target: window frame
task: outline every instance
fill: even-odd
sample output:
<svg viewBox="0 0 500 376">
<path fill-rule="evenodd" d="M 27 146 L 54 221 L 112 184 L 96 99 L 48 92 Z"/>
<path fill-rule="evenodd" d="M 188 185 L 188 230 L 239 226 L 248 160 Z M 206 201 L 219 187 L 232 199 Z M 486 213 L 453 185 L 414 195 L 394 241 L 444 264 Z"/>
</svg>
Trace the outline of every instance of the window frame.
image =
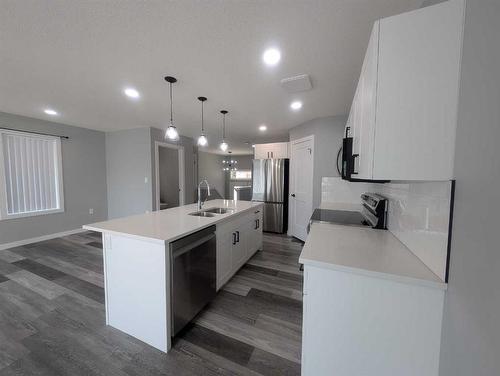
<svg viewBox="0 0 500 376">
<path fill-rule="evenodd" d="M 239 169 L 241 170 L 236 170 L 234 171 L 235 173 L 244 171 L 245 172 L 250 172 L 250 178 L 244 178 L 246 179 L 240 178 L 242 179 L 234 178 L 233 180 L 232 175 L 231 177 L 233 171 L 229 171 L 229 180 L 232 181 L 252 181 L 253 175 L 252 177 L 253 172 L 252 169 Z"/>
<path fill-rule="evenodd" d="M 65 212 L 64 193 L 63 175 L 62 154 L 61 141 L 60 137 L 54 136 L 34 134 L 29 132 L 8 130 L 0 129 L 0 221 L 45 215 Z M 16 135 L 27 136 L 27 137 L 38 138 L 46 140 L 55 141 L 56 163 L 55 169 L 56 177 L 56 183 L 58 191 L 58 208 L 20 213 L 12 214 L 8 214 L 6 176 L 5 177 L 4 144 L 4 134 Z"/>
</svg>

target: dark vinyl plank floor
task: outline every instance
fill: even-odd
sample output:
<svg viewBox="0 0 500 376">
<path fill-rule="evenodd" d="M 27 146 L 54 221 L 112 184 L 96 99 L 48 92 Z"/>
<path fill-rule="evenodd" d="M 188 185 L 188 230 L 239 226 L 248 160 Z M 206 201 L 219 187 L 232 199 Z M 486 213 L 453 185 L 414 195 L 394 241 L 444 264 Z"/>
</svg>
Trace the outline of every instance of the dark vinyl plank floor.
<svg viewBox="0 0 500 376">
<path fill-rule="evenodd" d="M 88 232 L 0 251 L 0 375 L 105 375 L 109 376 L 160 375 L 190 376 L 195 375 L 300 375 L 302 308 L 302 273 L 298 269 L 298 259 L 302 246 L 301 242 L 283 235 L 264 234 L 263 248 L 221 289 L 214 300 L 174 339 L 172 352 L 165 354 L 105 324 L 102 253 L 101 234 Z"/>
</svg>

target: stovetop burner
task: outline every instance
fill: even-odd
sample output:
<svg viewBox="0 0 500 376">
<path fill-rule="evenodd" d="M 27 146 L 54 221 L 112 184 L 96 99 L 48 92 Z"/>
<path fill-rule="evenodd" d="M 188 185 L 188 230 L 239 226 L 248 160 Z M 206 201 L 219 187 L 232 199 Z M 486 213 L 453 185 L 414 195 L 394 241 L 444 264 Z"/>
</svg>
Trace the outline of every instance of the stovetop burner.
<svg viewBox="0 0 500 376">
<path fill-rule="evenodd" d="M 367 226 L 371 226 L 366 219 L 360 212 L 354 211 L 339 210 L 323 209 L 315 209 L 311 217 L 311 222 L 318 222 L 335 223 L 344 225 Z"/>
</svg>

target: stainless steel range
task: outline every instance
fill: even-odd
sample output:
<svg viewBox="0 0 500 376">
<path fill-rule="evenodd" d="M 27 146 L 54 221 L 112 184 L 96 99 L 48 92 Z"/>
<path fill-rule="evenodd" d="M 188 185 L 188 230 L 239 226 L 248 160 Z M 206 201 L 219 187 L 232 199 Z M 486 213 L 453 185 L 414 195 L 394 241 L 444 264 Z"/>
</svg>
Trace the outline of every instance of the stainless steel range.
<svg viewBox="0 0 500 376">
<path fill-rule="evenodd" d="M 384 197 L 375 193 L 365 193 L 361 195 L 361 210 L 359 211 L 324 209 L 315 209 L 311 217 L 308 228 L 308 233 L 312 223 L 331 223 L 352 226 L 369 226 L 376 229 L 387 229 L 387 220 L 388 200 Z"/>
</svg>

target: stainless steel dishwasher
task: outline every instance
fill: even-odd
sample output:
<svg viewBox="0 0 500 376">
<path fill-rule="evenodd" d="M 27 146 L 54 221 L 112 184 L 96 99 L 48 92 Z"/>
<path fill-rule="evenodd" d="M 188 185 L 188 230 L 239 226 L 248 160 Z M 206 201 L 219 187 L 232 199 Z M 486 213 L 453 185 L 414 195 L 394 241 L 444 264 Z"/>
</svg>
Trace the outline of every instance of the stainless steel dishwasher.
<svg viewBox="0 0 500 376">
<path fill-rule="evenodd" d="M 208 303 L 216 296 L 216 227 L 212 226 L 170 243 L 171 271 L 171 286 L 172 330 L 173 336 L 177 335 L 182 328 L 193 319 L 196 314 Z"/>
</svg>

